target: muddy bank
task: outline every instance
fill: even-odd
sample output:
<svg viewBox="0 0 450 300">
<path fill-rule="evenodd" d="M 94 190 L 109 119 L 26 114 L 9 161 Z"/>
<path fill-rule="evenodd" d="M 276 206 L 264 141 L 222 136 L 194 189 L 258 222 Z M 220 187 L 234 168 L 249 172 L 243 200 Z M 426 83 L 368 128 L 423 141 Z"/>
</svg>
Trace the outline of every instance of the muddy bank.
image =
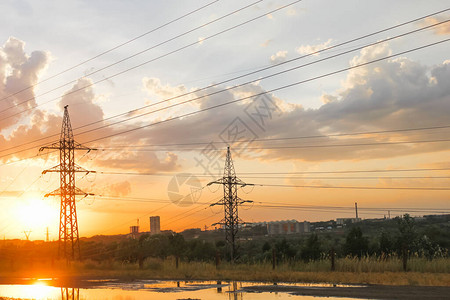
<svg viewBox="0 0 450 300">
<path fill-rule="evenodd" d="M 323 297 L 345 297 L 352 298 L 375 299 L 407 299 L 411 300 L 434 299 L 449 299 L 450 291 L 450 287 L 407 286 L 397 286 L 375 285 L 348 287 L 309 287 L 286 285 L 259 285 L 255 286 L 250 286 L 242 287 L 242 291 L 251 293 L 270 292 L 282 292 L 289 293 L 293 295 L 297 295 Z"/>
</svg>

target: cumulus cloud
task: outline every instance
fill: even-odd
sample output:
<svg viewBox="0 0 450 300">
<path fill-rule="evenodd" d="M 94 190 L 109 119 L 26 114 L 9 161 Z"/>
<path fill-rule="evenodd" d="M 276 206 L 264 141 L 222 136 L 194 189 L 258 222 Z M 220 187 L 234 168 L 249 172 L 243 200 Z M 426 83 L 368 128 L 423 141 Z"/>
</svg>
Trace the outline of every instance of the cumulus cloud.
<svg viewBox="0 0 450 300">
<path fill-rule="evenodd" d="M 0 143 L 3 149 L 1 160 L 5 161 L 13 157 L 24 158 L 34 155 L 42 144 L 56 142 L 61 130 L 63 107 L 68 104 L 71 122 L 77 142 L 85 143 L 94 140 L 98 140 L 95 145 L 89 142 L 88 146 L 105 147 L 119 143 L 130 145 L 137 144 L 147 140 L 148 129 L 135 134 L 114 135 L 132 129 L 139 125 L 139 121 L 121 124 L 121 126 L 111 126 L 103 120 L 104 114 L 103 110 L 97 102 L 99 97 L 96 93 L 89 78 L 81 78 L 62 97 L 57 106 L 61 109 L 60 114 L 55 114 L 39 109 L 30 110 L 27 114 L 20 114 L 15 118 L 8 119 L 9 123 L 0 123 Z M 25 42 L 11 37 L 0 50 L 0 97 L 6 97 L 22 89 L 27 90 L 0 102 L 0 108 L 4 109 L 11 105 L 15 110 L 10 110 L 10 114 L 35 104 L 33 88 L 25 89 L 39 81 L 39 76 L 46 67 L 49 61 L 49 54 L 42 51 L 36 51 L 29 55 L 25 52 Z M 106 152 L 99 155 L 93 164 L 93 169 L 101 168 L 134 169 L 148 172 L 169 171 L 175 170 L 179 167 L 176 154 L 157 155 L 151 152 L 133 152 L 126 149 Z M 21 144 L 27 144 L 28 151 L 20 151 L 25 147 L 6 150 Z M 164 94 L 163 86 L 154 85 L 156 93 Z M 32 100 L 22 107 L 15 107 L 18 103 L 28 99 Z M 78 127 L 86 125 L 92 123 L 96 124 L 77 130 Z M 105 127 L 99 130 L 88 131 L 92 128 Z M 98 139 L 106 136 L 113 136 L 106 139 Z M 6 154 L 13 154 L 9 156 L 2 156 Z M 37 142 L 29 143 L 36 140 Z"/>
<path fill-rule="evenodd" d="M 448 20 L 448 16 L 432 16 L 434 17 L 429 17 L 419 23 L 419 25 L 423 26 L 427 26 L 435 24 L 441 22 Z M 433 32 L 438 35 L 446 35 L 450 34 L 450 23 L 448 22 L 437 26 L 433 27 Z"/>
<path fill-rule="evenodd" d="M 180 167 L 178 163 L 178 157 L 176 154 L 168 152 L 161 159 L 154 151 L 144 152 L 134 152 L 131 150 L 116 151 L 113 153 L 103 153 L 97 156 L 95 162 L 95 166 L 102 169 L 113 169 L 134 170 L 140 172 L 147 172 L 156 173 L 160 171 L 165 172 L 175 171 Z M 130 143 L 134 143 L 133 139 L 128 139 Z"/>
<path fill-rule="evenodd" d="M 0 100 L 0 111 L 6 116 L 11 116 L 0 121 L 0 131 L 13 125 L 21 118 L 30 114 L 29 112 L 19 113 L 26 109 L 36 105 L 34 88 L 28 88 L 37 83 L 39 76 L 46 68 L 50 60 L 50 54 L 43 51 L 33 51 L 30 55 L 25 52 L 25 42 L 11 36 L 0 49 Z"/>
<path fill-rule="evenodd" d="M 105 193 L 106 194 L 110 196 L 126 196 L 130 194 L 132 189 L 131 188 L 131 183 L 128 181 L 123 181 L 115 183 L 109 184 L 108 184 L 104 187 Z"/>
<path fill-rule="evenodd" d="M 321 50 L 330 46 L 332 42 L 332 39 L 329 39 L 325 42 L 320 44 L 312 45 L 302 45 L 297 48 L 296 49 L 297 52 L 302 55 L 310 54 Z M 318 54 L 313 54 L 317 56 L 320 54 L 316 53 Z"/>
<path fill-rule="evenodd" d="M 351 70 L 338 91 L 322 95 L 323 105 L 316 109 L 306 109 L 298 105 L 289 105 L 271 95 L 266 96 L 279 108 L 280 113 L 273 112 L 270 121 L 267 117 L 264 127 L 256 125 L 258 118 L 252 119 L 245 113 L 249 105 L 257 101 L 253 99 L 249 99 L 163 124 L 152 129 L 151 140 L 160 143 L 180 143 L 197 141 L 196 137 L 200 137 L 198 141 L 220 141 L 222 132 L 238 117 L 259 138 L 275 138 L 280 137 L 305 136 L 366 131 L 378 131 L 399 128 L 423 127 L 447 124 L 450 107 L 450 88 L 447 82 L 450 77 L 450 65 L 445 63 L 431 67 L 425 66 L 415 61 L 403 57 L 384 61 Z M 362 146 L 354 147 L 344 146 L 327 147 L 328 145 L 359 144 L 430 139 L 425 130 L 412 135 L 406 132 L 393 134 L 331 137 L 291 141 L 290 144 L 306 148 L 278 149 L 254 149 L 245 152 L 266 160 L 301 160 L 308 161 L 359 160 L 399 156 L 448 150 L 446 143 L 428 143 Z M 202 101 L 200 108 L 206 108 L 265 91 L 260 85 L 250 85 L 207 97 Z M 389 55 L 391 50 L 387 44 L 366 48 L 348 62 L 351 66 Z M 272 146 L 286 146 L 286 141 L 266 143 L 255 141 L 251 144 L 254 148 Z M 268 110 L 264 110 L 264 105 L 258 105 L 260 115 L 267 115 Z M 431 137 L 445 137 L 445 131 Z M 320 147 L 309 148 L 312 144 Z M 208 92 L 221 89 L 217 87 Z"/>
<path fill-rule="evenodd" d="M 419 63 L 406 58 L 399 58 L 367 66 L 350 71 L 341 89 L 335 93 L 322 95 L 322 99 L 330 100 L 319 108 L 306 110 L 299 108 L 284 115 L 281 119 L 275 120 L 276 125 L 270 126 L 270 133 L 274 134 L 283 128 L 307 128 L 306 132 L 297 132 L 297 135 L 307 135 L 375 130 L 388 130 L 394 128 L 405 128 L 440 125 L 448 123 L 448 111 L 450 111 L 450 89 L 447 83 L 450 73 L 450 68 L 448 64 L 443 64 L 429 68 Z M 446 143 L 425 143 L 423 144 L 407 144 L 388 146 L 318 148 L 278 152 L 274 151 L 266 157 L 279 158 L 296 158 L 304 160 L 319 160 L 362 159 L 382 157 L 391 157 L 416 153 L 448 150 Z M 380 136 L 361 136 L 350 138 L 331 138 L 311 140 L 302 144 L 331 144 L 364 143 L 429 139 L 425 132 L 416 133 L 413 137 L 407 133 L 402 133 Z M 360 54 L 352 59 L 350 64 L 354 65 L 391 54 L 388 44 L 363 49 Z M 445 136 L 445 132 L 440 135 Z"/>
<path fill-rule="evenodd" d="M 151 77 L 144 77 L 142 81 L 145 91 L 151 95 L 155 96 L 161 99 L 165 99 L 173 97 L 182 94 L 186 93 L 186 87 L 182 85 L 177 86 L 173 87 L 168 84 L 162 84 L 160 79 L 159 78 Z"/>
<path fill-rule="evenodd" d="M 286 59 L 288 51 L 284 50 L 280 50 L 275 54 L 270 57 L 270 62 L 273 64 L 277 64 L 286 61 Z"/>
<path fill-rule="evenodd" d="M 205 97 L 196 101 L 195 109 L 207 109 L 233 101 L 234 103 L 134 131 L 130 131 L 138 126 L 152 123 L 138 119 L 85 134 L 76 135 L 77 141 L 83 143 L 90 140 L 127 131 L 128 133 L 97 141 L 91 145 L 100 148 L 114 148 L 110 151 L 101 151 L 93 163 L 92 170 L 119 169 L 147 172 L 174 171 L 181 167 L 177 149 L 161 151 L 134 151 L 134 145 L 164 144 L 223 141 L 215 146 L 224 151 L 226 143 L 235 144 L 233 140 L 225 140 L 231 136 L 248 138 L 248 144 L 237 144 L 238 147 L 251 146 L 240 155 L 257 157 L 262 160 L 292 160 L 315 161 L 340 160 L 359 160 L 447 150 L 446 144 L 436 143 L 385 145 L 375 145 L 368 147 L 324 147 L 308 148 L 309 145 L 333 145 L 353 143 L 367 143 L 427 139 L 426 132 L 416 132 L 413 137 L 407 133 L 345 137 L 332 137 L 290 141 L 290 145 L 301 146 L 306 148 L 276 149 L 267 149 L 268 146 L 286 146 L 286 141 L 273 141 L 269 144 L 256 140 L 260 138 L 275 138 L 318 135 L 348 132 L 387 130 L 394 128 L 403 128 L 440 125 L 447 123 L 450 106 L 450 87 L 447 82 L 450 77 L 450 64 L 444 63 L 430 68 L 408 58 L 402 57 L 351 70 L 339 90 L 322 95 L 323 105 L 316 109 L 306 109 L 299 105 L 287 103 L 270 94 L 240 101 L 235 100 L 264 92 L 263 86 L 253 84 L 207 96 L 207 94 L 221 91 L 224 87 L 214 87 L 206 91 L 195 92 L 191 97 Z M 72 122 L 77 125 L 103 119 L 103 111 L 97 103 L 95 91 L 90 87 L 74 94 L 70 93 L 90 83 L 89 79 L 81 79 L 61 98 L 60 108 L 68 103 Z M 30 124 L 17 126 L 10 134 L 15 145 L 33 138 L 45 136 L 45 132 L 59 132 L 61 117 L 36 110 Z M 163 84 L 159 78 L 143 78 L 144 88 L 151 94 L 161 98 L 172 97 L 187 92 L 186 87 Z M 354 65 L 391 54 L 388 43 L 364 49 L 348 63 Z M 0 135 L 1 144 L 11 142 Z M 197 150 L 194 154 L 200 156 L 202 149 Z M 107 121 L 102 121 L 101 125 L 107 125 Z M 241 129 L 246 129 L 246 137 Z M 119 144 L 122 148 L 114 149 Z"/>
<path fill-rule="evenodd" d="M 71 122 L 73 127 L 77 127 L 89 123 L 95 122 L 103 119 L 104 114 L 102 109 L 96 102 L 96 96 L 94 92 L 92 84 L 93 84 L 92 80 L 88 78 L 81 78 L 75 83 L 71 89 L 64 94 L 58 105 L 62 111 L 65 106 L 68 105 L 70 109 Z"/>
</svg>

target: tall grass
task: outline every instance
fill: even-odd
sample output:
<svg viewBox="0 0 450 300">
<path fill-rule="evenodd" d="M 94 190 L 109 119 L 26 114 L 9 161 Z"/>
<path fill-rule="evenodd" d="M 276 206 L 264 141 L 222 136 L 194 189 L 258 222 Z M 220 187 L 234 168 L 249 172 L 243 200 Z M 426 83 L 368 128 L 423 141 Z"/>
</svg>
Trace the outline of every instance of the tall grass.
<svg viewBox="0 0 450 300">
<path fill-rule="evenodd" d="M 367 256 L 360 259 L 349 257 L 336 259 L 335 264 L 335 270 L 342 272 L 403 272 L 402 261 L 399 257 L 392 257 L 387 259 L 371 256 Z M 446 273 L 450 273 L 450 258 L 438 258 L 430 261 L 424 258 L 414 257 L 408 260 L 408 271 L 417 272 Z M 290 264 L 281 265 L 291 270 L 303 271 L 310 272 L 329 271 L 331 267 L 330 260 L 320 260 L 306 263 L 302 262 L 297 262 Z"/>
<path fill-rule="evenodd" d="M 47 277 L 70 276 L 92 278 L 117 278 L 123 280 L 147 279 L 212 280 L 239 280 L 264 281 L 353 283 L 383 284 L 396 285 L 450 285 L 450 258 L 441 258 L 430 261 L 426 259 L 414 257 L 408 260 L 408 272 L 403 272 L 401 260 L 395 257 L 385 259 L 373 257 L 364 257 L 360 259 L 347 257 L 336 259 L 334 272 L 330 272 L 331 262 L 325 259 L 306 263 L 301 261 L 279 263 L 274 271 L 270 262 L 254 264 L 232 264 L 224 262 L 217 267 L 211 262 L 180 262 L 177 269 L 174 258 L 163 259 L 149 258 L 145 260 L 141 270 L 137 264 L 123 263 L 116 261 L 97 262 L 93 261 L 74 262 L 69 265 L 64 261 L 55 261 L 52 266 L 36 265 L 31 268 L 16 262 L 14 269 L 9 269 L 7 264 L 0 263 L 0 277 Z"/>
</svg>

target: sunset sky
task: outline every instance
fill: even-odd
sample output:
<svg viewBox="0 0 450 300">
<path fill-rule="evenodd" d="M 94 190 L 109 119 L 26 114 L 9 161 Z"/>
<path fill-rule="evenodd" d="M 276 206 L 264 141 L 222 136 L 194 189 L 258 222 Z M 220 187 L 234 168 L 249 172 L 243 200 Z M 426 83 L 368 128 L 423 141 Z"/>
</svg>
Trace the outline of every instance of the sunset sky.
<svg viewBox="0 0 450 300">
<path fill-rule="evenodd" d="M 353 204 L 357 201 L 361 218 L 382 218 L 390 211 L 391 217 L 408 212 L 414 216 L 450 212 L 450 43 L 450 9 L 445 1 L 362 1 L 358 0 L 248 1 L 174 1 L 1 1 L 0 3 L 0 134 L 0 238 L 25 238 L 24 232 L 31 231 L 30 239 L 45 239 L 47 226 L 52 240 L 58 239 L 59 198 L 43 196 L 59 187 L 59 174 L 40 174 L 59 163 L 57 153 L 39 148 L 59 140 L 64 106 L 68 105 L 76 142 L 98 150 L 76 152 L 76 164 L 98 173 L 77 174 L 77 185 L 81 190 L 97 195 L 78 199 L 77 206 L 80 236 L 125 233 L 139 220 L 142 230 L 149 231 L 149 216 L 161 215 L 161 229 L 183 230 L 189 228 L 210 226 L 223 218 L 222 207 L 209 205 L 223 197 L 222 186 L 206 185 L 222 175 L 227 144 L 231 147 L 236 173 L 244 182 L 256 184 L 239 189 L 240 198 L 255 201 L 241 207 L 239 213 L 244 221 L 255 222 L 292 219 L 314 221 L 354 216 Z M 187 196 L 178 204 L 176 195 Z"/>
</svg>

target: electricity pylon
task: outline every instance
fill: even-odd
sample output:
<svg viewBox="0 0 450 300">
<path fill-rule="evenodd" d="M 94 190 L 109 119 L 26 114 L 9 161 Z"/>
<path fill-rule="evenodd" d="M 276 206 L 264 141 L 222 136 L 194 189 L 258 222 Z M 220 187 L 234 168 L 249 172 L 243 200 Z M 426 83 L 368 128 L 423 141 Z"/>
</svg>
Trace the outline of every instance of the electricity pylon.
<svg viewBox="0 0 450 300">
<path fill-rule="evenodd" d="M 75 164 L 75 150 L 85 150 L 90 151 L 91 149 L 75 142 L 68 112 L 67 104 L 64 108 L 64 113 L 60 139 L 59 141 L 49 146 L 41 147 L 39 151 L 46 149 L 54 149 L 59 150 L 60 162 L 58 165 L 42 172 L 42 174 L 49 172 L 60 172 L 60 188 L 52 192 L 45 195 L 45 197 L 59 195 L 61 199 L 60 208 L 60 217 L 59 234 L 58 253 L 59 257 L 64 258 L 68 261 L 81 258 L 77 217 L 76 208 L 75 195 L 82 195 L 87 196 L 92 194 L 83 192 L 75 186 L 75 172 L 90 172 Z"/>
<path fill-rule="evenodd" d="M 79 294 L 79 288 L 75 288 L 61 287 L 61 299 L 64 300 L 78 300 L 80 299 Z"/>
<path fill-rule="evenodd" d="M 242 187 L 248 185 L 254 185 L 252 184 L 247 184 L 237 177 L 235 171 L 230 151 L 230 147 L 227 147 L 227 153 L 223 177 L 221 179 L 208 183 L 208 186 L 214 184 L 219 184 L 223 185 L 224 197 L 210 206 L 219 205 L 224 205 L 224 218 L 221 222 L 213 224 L 214 225 L 219 224 L 224 226 L 225 230 L 225 239 L 229 247 L 231 263 L 233 263 L 237 255 L 237 246 L 236 239 L 239 229 L 240 224 L 245 224 L 238 216 L 238 208 L 241 204 L 252 201 L 239 199 L 237 191 L 239 186 Z"/>
</svg>

